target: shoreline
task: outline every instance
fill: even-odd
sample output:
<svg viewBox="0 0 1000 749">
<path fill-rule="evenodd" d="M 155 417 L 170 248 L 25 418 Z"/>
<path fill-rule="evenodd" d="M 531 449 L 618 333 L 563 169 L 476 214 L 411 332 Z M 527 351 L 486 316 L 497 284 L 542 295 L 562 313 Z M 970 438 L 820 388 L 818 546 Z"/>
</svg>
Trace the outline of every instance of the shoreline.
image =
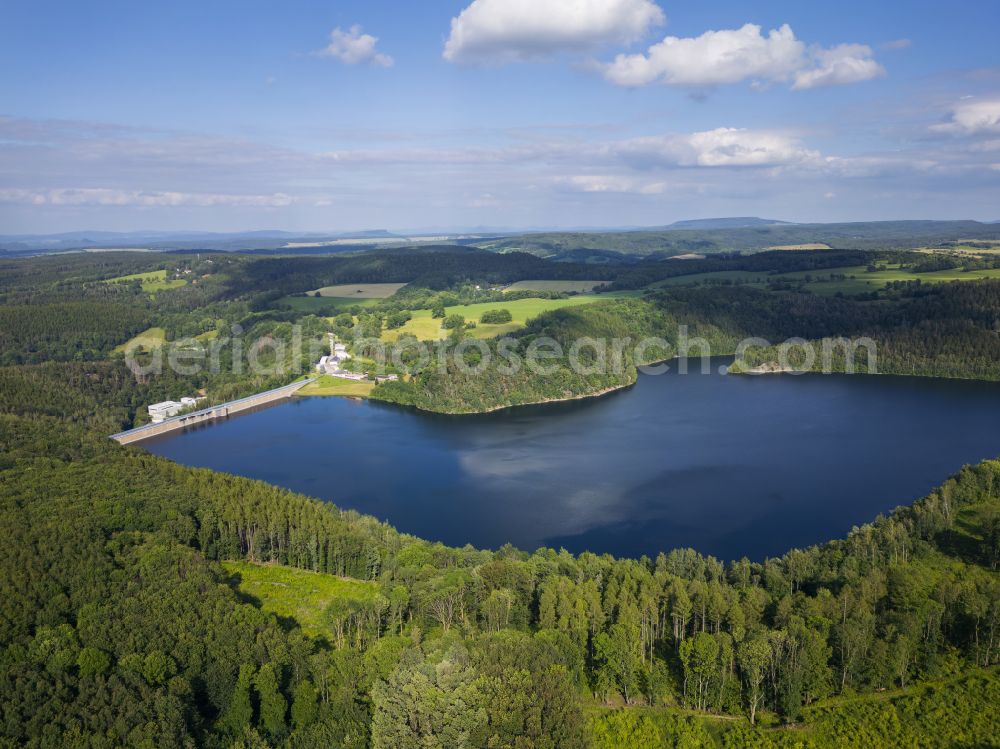
<svg viewBox="0 0 1000 749">
<path fill-rule="evenodd" d="M 424 413 L 451 416 L 469 416 L 489 414 L 511 409 L 600 398 L 633 387 L 637 384 L 642 368 L 679 360 L 681 357 L 673 356 L 665 359 L 642 363 L 634 366 L 633 371 L 635 376 L 632 382 L 603 389 L 589 393 L 579 394 L 561 398 L 553 398 L 523 403 L 494 406 L 487 409 L 472 411 L 445 411 L 429 409 L 414 405 L 401 404 L 370 397 L 366 399 L 389 405 L 411 409 Z M 731 358 L 730 356 L 712 358 Z"/>
<path fill-rule="evenodd" d="M 810 372 L 810 370 L 801 370 L 790 367 L 784 367 L 774 364 L 763 364 L 756 367 L 748 368 L 740 368 L 735 370 L 731 370 L 727 373 L 735 375 L 754 375 L 777 374 L 805 374 Z"/>
<path fill-rule="evenodd" d="M 481 415 L 519 408 L 600 398 L 610 394 L 631 388 L 636 384 L 637 380 L 630 383 L 607 388 L 595 392 L 575 395 L 559 398 L 553 398 L 523 403 L 501 405 L 478 411 L 440 411 L 423 408 L 416 406 L 404 406 L 426 413 L 450 416 L 470 416 Z M 403 405 L 393 403 L 389 401 L 382 401 L 376 398 L 380 402 L 389 405 Z"/>
<path fill-rule="evenodd" d="M 361 401 L 371 401 L 390 406 L 414 410 L 422 413 L 446 416 L 470 416 L 490 414 L 519 408 L 600 398 L 636 386 L 643 367 L 650 367 L 665 363 L 678 361 L 680 357 L 673 357 L 635 366 L 636 377 L 632 382 L 602 389 L 597 391 L 557 398 L 552 398 L 521 403 L 499 405 L 480 410 L 460 411 L 437 410 L 410 404 L 404 404 L 380 399 L 371 395 L 354 395 L 331 393 L 322 393 L 308 394 L 296 393 L 294 397 L 340 397 Z M 909 373 L 881 372 L 857 372 L 853 373 L 839 372 L 831 372 L 827 373 L 781 366 L 772 362 L 753 367 L 728 369 L 726 374 L 739 376 L 825 374 L 844 375 L 853 374 L 873 376 L 887 376 L 979 382 L 997 382 L 993 380 L 971 377 L 950 377 L 938 375 L 925 375 Z M 715 359 L 733 359 L 733 354 L 711 357 Z"/>
</svg>

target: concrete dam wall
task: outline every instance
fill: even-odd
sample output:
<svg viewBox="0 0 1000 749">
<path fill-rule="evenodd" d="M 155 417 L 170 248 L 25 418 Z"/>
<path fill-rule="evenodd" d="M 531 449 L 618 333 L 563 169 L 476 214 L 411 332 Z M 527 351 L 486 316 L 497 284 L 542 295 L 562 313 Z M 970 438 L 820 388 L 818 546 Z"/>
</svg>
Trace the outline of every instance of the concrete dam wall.
<svg viewBox="0 0 1000 749">
<path fill-rule="evenodd" d="M 166 419 L 160 423 L 147 425 L 111 435 L 110 438 L 124 445 L 130 444 L 191 426 L 224 418 L 268 404 L 289 398 L 302 387 L 314 381 L 313 377 L 292 384 L 200 410 Z"/>
</svg>

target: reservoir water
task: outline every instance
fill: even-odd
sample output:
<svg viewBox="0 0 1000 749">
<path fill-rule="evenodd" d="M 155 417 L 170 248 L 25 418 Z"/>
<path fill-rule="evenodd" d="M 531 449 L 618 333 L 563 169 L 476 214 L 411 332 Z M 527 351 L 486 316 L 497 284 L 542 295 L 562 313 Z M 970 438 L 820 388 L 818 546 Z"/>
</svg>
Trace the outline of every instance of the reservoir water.
<svg viewBox="0 0 1000 749">
<path fill-rule="evenodd" d="M 686 545 L 727 560 L 746 555 L 754 560 L 844 535 L 853 527 L 925 494 L 965 464 L 1000 455 L 1000 385 L 912 378 L 848 376 L 722 376 L 714 365 L 711 374 L 641 376 L 635 387 L 600 399 L 528 407 L 480 416 L 447 417 L 338 398 L 303 398 L 224 422 L 143 442 L 145 449 L 179 462 L 260 479 L 376 516 L 403 531 L 451 545 L 496 548 L 508 542 L 529 551 L 541 546 L 636 557 Z"/>
</svg>

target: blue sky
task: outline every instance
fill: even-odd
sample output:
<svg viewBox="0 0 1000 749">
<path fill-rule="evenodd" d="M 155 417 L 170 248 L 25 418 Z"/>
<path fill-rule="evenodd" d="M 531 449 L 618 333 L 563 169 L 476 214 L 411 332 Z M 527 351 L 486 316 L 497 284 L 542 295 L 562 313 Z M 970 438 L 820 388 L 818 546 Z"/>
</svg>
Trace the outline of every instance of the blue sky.
<svg viewBox="0 0 1000 749">
<path fill-rule="evenodd" d="M 658 225 L 685 218 L 745 214 L 800 221 L 936 218 L 1000 219 L 1000 54 L 996 46 L 1000 4 L 980 0 L 884 2 L 673 2 L 650 0 L 472 0 L 425 3 L 369 2 L 51 2 L 38 0 L 0 5 L 0 234 L 89 229 L 326 230 Z"/>
</svg>

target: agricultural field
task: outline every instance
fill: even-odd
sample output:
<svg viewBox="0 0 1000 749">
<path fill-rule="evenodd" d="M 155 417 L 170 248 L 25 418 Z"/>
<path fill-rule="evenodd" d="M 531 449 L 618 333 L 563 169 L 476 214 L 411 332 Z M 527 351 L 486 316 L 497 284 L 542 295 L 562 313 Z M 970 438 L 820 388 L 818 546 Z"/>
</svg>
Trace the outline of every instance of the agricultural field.
<svg viewBox="0 0 1000 749">
<path fill-rule="evenodd" d="M 278 300 L 277 304 L 290 306 L 294 311 L 306 314 L 330 315 L 347 310 L 356 306 L 364 308 L 377 306 L 382 300 L 390 297 L 403 287 L 406 283 L 373 283 L 371 284 L 349 284 L 324 287 L 307 292 L 306 296 L 297 295 L 287 296 Z"/>
<path fill-rule="evenodd" d="M 222 563 L 227 572 L 239 577 L 238 590 L 242 593 L 258 600 L 263 610 L 281 617 L 293 618 L 301 625 L 304 632 L 311 635 L 321 635 L 330 633 L 324 621 L 324 613 L 328 605 L 335 599 L 342 598 L 364 601 L 371 601 L 377 593 L 377 584 L 273 564 L 264 565 L 247 562 L 227 562 Z"/>
<path fill-rule="evenodd" d="M 508 302 L 493 302 L 449 307 L 445 309 L 446 315 L 458 314 L 463 316 L 467 322 L 476 322 L 476 327 L 469 332 L 472 337 L 487 339 L 512 332 L 521 328 L 530 320 L 545 312 L 565 307 L 591 303 L 623 295 L 624 294 L 580 295 L 562 299 L 546 299 L 532 298 L 515 300 Z M 401 328 L 384 331 L 381 339 L 388 342 L 397 340 L 401 335 L 408 333 L 415 335 L 419 340 L 436 340 L 445 338 L 448 332 L 441 327 L 442 320 L 433 318 L 431 310 L 417 310 L 412 312 L 412 319 Z M 499 324 L 482 324 L 478 322 L 484 312 L 497 309 L 507 309 L 511 314 L 512 318 L 511 322 Z"/>
<path fill-rule="evenodd" d="M 833 249 L 829 244 L 816 242 L 818 243 L 789 244 L 787 245 L 780 245 L 768 247 L 767 250 L 774 251 L 797 251 L 820 250 L 826 250 Z"/>
<path fill-rule="evenodd" d="M 133 349 L 140 349 L 144 351 L 151 351 L 154 349 L 162 347 L 166 342 L 166 332 L 164 328 L 160 327 L 152 327 L 138 334 L 126 342 L 115 348 L 115 352 L 123 352 Z"/>
<path fill-rule="evenodd" d="M 319 396 L 368 397 L 374 387 L 374 383 L 337 378 L 323 374 L 315 381 L 297 391 L 297 396 Z"/>
<path fill-rule="evenodd" d="M 348 284 L 324 287 L 307 293 L 312 296 L 318 293 L 321 297 L 358 300 L 363 299 L 385 299 L 390 297 L 406 285 L 405 283 L 373 283 L 371 284 Z"/>
<path fill-rule="evenodd" d="M 605 282 L 599 281 L 546 280 L 522 280 L 514 283 L 504 289 L 504 291 L 519 291 L 523 290 L 540 291 L 551 291 L 565 293 L 589 293 L 597 286 Z"/>
<path fill-rule="evenodd" d="M 142 290 L 148 293 L 155 293 L 159 291 L 180 287 L 186 285 L 187 281 L 183 279 L 167 279 L 167 269 L 161 269 L 159 270 L 122 276 L 104 280 L 105 283 L 126 283 L 138 280 L 141 282 Z"/>
</svg>

